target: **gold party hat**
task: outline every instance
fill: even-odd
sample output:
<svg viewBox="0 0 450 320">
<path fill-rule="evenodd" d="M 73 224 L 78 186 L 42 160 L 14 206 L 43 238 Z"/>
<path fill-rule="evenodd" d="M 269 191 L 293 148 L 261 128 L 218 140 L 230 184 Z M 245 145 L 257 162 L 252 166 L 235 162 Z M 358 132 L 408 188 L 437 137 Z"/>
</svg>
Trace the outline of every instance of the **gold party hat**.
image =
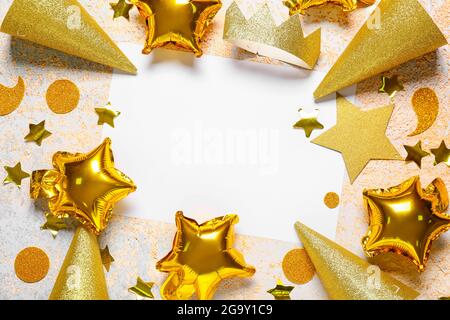
<svg viewBox="0 0 450 320">
<path fill-rule="evenodd" d="M 263 5 L 248 21 L 234 1 L 228 9 L 226 14 L 223 39 L 229 41 L 237 46 L 253 53 L 273 58 L 309 69 L 312 69 L 316 63 L 320 54 L 321 40 L 321 31 L 320 28 L 305 38 L 298 14 L 291 17 L 278 27 L 274 21 L 267 3 Z"/>
<path fill-rule="evenodd" d="M 7 13 L 1 26 L 0 31 L 22 39 L 30 41 L 76 56 L 130 73 L 135 74 L 137 69 L 111 39 L 80 4 L 75 0 L 41 0 L 37 1 L 15 0 Z"/>
<path fill-rule="evenodd" d="M 327 292 L 330 299 L 339 300 L 411 300 L 417 297 L 419 293 L 382 271 L 376 266 L 372 265 L 349 251 L 299 222 L 296 222 L 295 226 L 297 233 L 314 265 L 320 279 Z"/>
<path fill-rule="evenodd" d="M 339 90 L 391 69 L 403 63 L 421 56 L 447 44 L 445 37 L 422 6 L 417 0 L 382 0 L 372 17 L 368 19 L 330 70 L 314 93 L 314 98 L 319 99 Z M 377 20 L 375 15 L 379 15 Z"/>
<path fill-rule="evenodd" d="M 77 229 L 58 276 L 49 298 L 51 300 L 109 300 L 106 284 L 101 257 L 100 251 L 96 236 L 91 232 L 80 226 Z"/>
</svg>

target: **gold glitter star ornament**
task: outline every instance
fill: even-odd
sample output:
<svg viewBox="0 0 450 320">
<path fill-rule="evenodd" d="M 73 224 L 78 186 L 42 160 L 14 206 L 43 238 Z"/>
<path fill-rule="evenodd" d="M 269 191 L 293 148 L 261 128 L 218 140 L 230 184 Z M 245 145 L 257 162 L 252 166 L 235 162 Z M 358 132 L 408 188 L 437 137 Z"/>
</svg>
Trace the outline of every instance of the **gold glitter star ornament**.
<svg viewBox="0 0 450 320">
<path fill-rule="evenodd" d="M 147 55 L 154 49 L 165 45 L 171 43 L 191 51 L 198 57 L 202 56 L 203 52 L 200 46 L 201 41 L 209 24 L 220 9 L 222 5 L 221 0 L 131 0 L 130 2 L 137 7 L 142 17 L 146 20 L 147 32 L 146 44 L 142 52 Z"/>
<path fill-rule="evenodd" d="M 386 189 L 363 190 L 364 203 L 369 215 L 369 228 L 366 235 L 362 240 L 363 249 L 369 257 L 391 252 L 408 257 L 417 267 L 418 271 L 423 272 L 430 253 L 432 242 L 445 232 L 450 229 L 450 215 L 445 213 L 449 204 L 448 194 L 444 182 L 439 178 L 435 179 L 428 187 L 422 189 L 419 177 L 412 177 L 399 185 Z"/>
<path fill-rule="evenodd" d="M 53 163 L 54 169 L 34 171 L 32 175 L 31 190 L 31 197 L 35 199 L 42 197 L 48 200 L 49 211 L 57 217 L 68 215 L 76 219 L 97 235 L 105 229 L 115 203 L 125 197 L 130 193 L 136 190 L 136 187 L 131 179 L 114 167 L 113 155 L 111 148 L 111 141 L 108 137 L 103 143 L 92 151 L 85 154 L 62 152 L 57 152 L 53 157 Z"/>
<path fill-rule="evenodd" d="M 395 148 L 386 136 L 386 130 L 394 107 L 391 105 L 366 111 L 362 110 L 338 94 L 337 101 L 337 122 L 335 126 L 313 140 L 312 142 L 322 146 L 342 153 L 350 180 L 353 183 L 370 160 L 401 160 L 400 156 Z"/>
<path fill-rule="evenodd" d="M 185 217 L 182 212 L 177 212 L 176 217 L 177 232 L 174 239 L 172 250 L 162 259 L 157 263 L 156 268 L 160 271 L 170 273 L 161 288 L 161 296 L 168 300 L 185 300 L 190 298 L 195 292 L 200 300 L 208 300 L 212 298 L 220 282 L 224 279 L 232 277 L 250 277 L 255 273 L 255 269 L 245 263 L 244 256 L 233 248 L 234 240 L 234 226 L 239 220 L 237 215 L 228 215 L 210 220 L 200 225 L 195 220 Z"/>
</svg>

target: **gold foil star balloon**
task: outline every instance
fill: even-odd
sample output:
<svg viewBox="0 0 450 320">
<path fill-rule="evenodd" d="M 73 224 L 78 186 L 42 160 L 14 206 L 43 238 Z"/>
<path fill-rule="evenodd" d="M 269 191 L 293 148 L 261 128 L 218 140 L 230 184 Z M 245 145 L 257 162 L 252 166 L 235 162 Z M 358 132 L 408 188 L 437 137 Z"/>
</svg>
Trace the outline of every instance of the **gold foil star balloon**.
<svg viewBox="0 0 450 320">
<path fill-rule="evenodd" d="M 195 220 L 185 217 L 182 212 L 177 212 L 176 217 L 177 232 L 174 239 L 172 250 L 162 259 L 157 263 L 156 268 L 161 271 L 170 273 L 167 279 L 161 287 L 161 295 L 164 299 L 173 300 L 177 299 L 181 300 L 188 299 L 195 293 L 199 299 L 204 300 L 212 298 L 221 280 L 232 277 L 250 277 L 255 273 L 255 269 L 245 263 L 243 256 L 233 247 L 234 239 L 234 226 L 239 220 L 238 215 L 228 215 L 210 220 L 200 225 Z"/>
<path fill-rule="evenodd" d="M 438 177 L 426 188 L 422 190 L 419 177 L 413 177 L 397 186 L 386 189 L 363 190 L 364 203 L 369 215 L 369 228 L 366 235 L 362 240 L 363 249 L 370 258 L 385 253 L 391 252 L 407 256 L 417 267 L 418 271 L 423 272 L 430 253 L 432 241 L 436 239 L 450 228 L 450 215 L 443 213 L 448 209 L 449 200 L 447 191 L 444 182 Z"/>
<path fill-rule="evenodd" d="M 146 44 L 143 50 L 143 54 L 148 54 L 154 49 L 165 45 L 169 43 L 173 43 L 178 46 L 192 51 L 198 58 L 203 54 L 200 43 L 208 26 L 222 5 L 220 0 L 131 0 L 130 2 L 137 7 L 142 17 L 146 20 L 147 30 L 147 35 Z"/>
<path fill-rule="evenodd" d="M 358 2 L 368 5 L 371 5 L 376 2 L 373 0 L 317 0 L 286 0 L 282 2 L 289 10 L 290 15 L 293 15 L 297 13 L 305 14 L 305 10 L 311 7 L 319 6 L 324 5 L 328 3 L 331 3 L 339 5 L 342 7 L 343 11 L 351 11 L 355 10 L 358 6 Z"/>
<path fill-rule="evenodd" d="M 50 212 L 56 216 L 68 215 L 76 219 L 97 235 L 105 228 L 115 203 L 137 189 L 132 180 L 114 167 L 113 155 L 111 148 L 111 141 L 108 137 L 103 143 L 91 152 L 84 154 L 74 154 L 66 152 L 57 152 L 53 157 L 53 170 L 34 171 L 32 175 L 31 192 L 32 198 L 42 197 L 47 198 Z"/>
</svg>

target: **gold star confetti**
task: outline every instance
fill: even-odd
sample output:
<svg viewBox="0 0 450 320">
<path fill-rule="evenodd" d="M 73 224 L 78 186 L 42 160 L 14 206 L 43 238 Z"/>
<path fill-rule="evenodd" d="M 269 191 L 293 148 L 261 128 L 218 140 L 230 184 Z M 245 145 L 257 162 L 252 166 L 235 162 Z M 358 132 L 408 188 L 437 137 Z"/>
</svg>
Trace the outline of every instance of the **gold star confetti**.
<svg viewBox="0 0 450 320">
<path fill-rule="evenodd" d="M 353 183 L 358 176 L 370 160 L 401 160 L 400 156 L 395 148 L 386 136 L 385 132 L 394 108 L 393 105 L 378 108 L 366 111 L 362 110 L 338 94 L 337 97 L 337 124 L 332 128 L 313 140 L 312 142 L 322 146 L 342 153 L 351 183 Z"/>
<path fill-rule="evenodd" d="M 381 81 L 381 87 L 379 88 L 379 92 L 388 94 L 391 99 L 395 96 L 397 92 L 405 90 L 402 84 L 399 80 L 397 75 L 395 75 L 390 78 L 386 77 L 387 76 L 382 76 Z"/>
<path fill-rule="evenodd" d="M 276 287 L 267 291 L 269 293 L 274 296 L 275 300 L 291 300 L 290 296 L 290 292 L 295 288 L 292 286 L 284 286 L 278 279 Z"/>
<path fill-rule="evenodd" d="M 430 154 L 422 149 L 421 141 L 420 141 L 414 146 L 410 146 L 404 145 L 404 147 L 408 154 L 405 160 L 406 162 L 410 162 L 412 161 L 416 163 L 419 168 L 421 168 L 422 157 L 423 158 L 430 155 Z"/>
<path fill-rule="evenodd" d="M 14 167 L 4 166 L 4 168 L 7 172 L 7 176 L 4 180 L 3 184 L 15 183 L 19 188 L 21 185 L 21 181 L 26 178 L 30 177 L 30 175 L 22 170 L 20 161 Z"/>
<path fill-rule="evenodd" d="M 434 164 L 437 165 L 441 163 L 445 163 L 449 168 L 450 166 L 450 149 L 448 149 L 444 141 L 442 141 L 439 147 L 435 149 L 430 149 L 431 153 L 435 156 L 435 160 Z"/>
<path fill-rule="evenodd" d="M 115 19 L 119 17 L 123 17 L 129 20 L 129 12 L 133 7 L 133 5 L 128 3 L 124 0 L 120 0 L 116 3 L 110 3 L 111 8 L 114 10 L 114 14 L 113 19 Z"/>
<path fill-rule="evenodd" d="M 41 227 L 41 230 L 49 230 L 53 237 L 55 239 L 57 235 L 60 230 L 69 228 L 65 218 L 64 217 L 60 218 L 51 214 L 52 213 L 45 213 L 46 221 Z"/>
<path fill-rule="evenodd" d="M 306 137 L 308 138 L 310 137 L 313 130 L 320 130 L 324 128 L 324 127 L 318 120 L 318 109 L 314 112 L 310 113 L 306 113 L 304 110 L 300 109 L 299 111 L 301 116 L 301 120 L 300 120 L 295 124 L 293 125 L 294 129 L 303 129 L 305 132 Z"/>
<path fill-rule="evenodd" d="M 450 297 L 440 297 L 439 300 L 450 300 Z"/>
<path fill-rule="evenodd" d="M 45 120 L 37 124 L 29 124 L 29 132 L 24 138 L 26 142 L 34 142 L 39 146 L 41 146 L 43 140 L 49 137 L 52 133 L 46 130 L 45 127 Z"/>
<path fill-rule="evenodd" d="M 128 290 L 133 293 L 141 297 L 154 299 L 154 296 L 151 290 L 155 283 L 151 282 L 145 282 L 139 277 L 138 276 L 137 281 L 137 282 L 135 286 L 129 288 Z"/>
<path fill-rule="evenodd" d="M 130 0 L 131 3 L 137 6 L 140 14 L 146 21 L 147 31 L 147 37 L 143 53 L 148 54 L 154 49 L 165 45 L 171 43 L 191 51 L 199 58 L 203 53 L 200 44 L 202 38 L 208 26 L 223 4 L 218 0 Z"/>
<path fill-rule="evenodd" d="M 111 264 L 111 263 L 115 261 L 111 254 L 110 254 L 108 246 L 106 245 L 107 246 L 103 249 L 101 249 L 101 255 L 102 263 L 105 267 L 108 273 L 109 272 Z"/>
<path fill-rule="evenodd" d="M 98 117 L 98 125 L 102 125 L 106 123 L 112 127 L 114 128 L 114 119 L 120 115 L 120 112 L 111 110 L 111 109 L 107 108 L 111 106 L 111 105 L 112 104 L 108 103 L 105 108 L 95 108 L 95 112 L 97 113 Z"/>
</svg>

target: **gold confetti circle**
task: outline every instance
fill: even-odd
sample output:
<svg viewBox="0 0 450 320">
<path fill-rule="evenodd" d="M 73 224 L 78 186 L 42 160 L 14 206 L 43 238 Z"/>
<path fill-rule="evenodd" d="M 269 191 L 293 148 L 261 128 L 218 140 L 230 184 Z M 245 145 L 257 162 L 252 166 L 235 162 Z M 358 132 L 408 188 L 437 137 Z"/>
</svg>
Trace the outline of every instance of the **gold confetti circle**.
<svg viewBox="0 0 450 320">
<path fill-rule="evenodd" d="M 312 280 L 314 276 L 315 272 L 314 266 L 309 257 L 304 249 L 295 249 L 288 252 L 284 257 L 282 263 L 282 268 L 285 275 L 287 279 L 291 282 L 295 284 L 305 284 Z"/>
<path fill-rule="evenodd" d="M 340 200 L 339 195 L 334 192 L 330 192 L 326 194 L 324 198 L 324 203 L 328 208 L 333 209 L 339 206 Z"/>
<path fill-rule="evenodd" d="M 49 268 L 50 264 L 49 259 L 47 255 L 44 251 L 39 248 L 35 247 L 28 247 L 19 252 L 16 257 L 14 266 L 17 277 L 23 281 L 29 283 L 33 283 L 37 282 L 41 280 L 47 275 Z"/>
<path fill-rule="evenodd" d="M 80 97 L 80 93 L 78 87 L 72 82 L 68 80 L 57 80 L 50 85 L 47 91 L 46 96 L 47 103 L 49 107 L 54 113 L 61 114 L 65 114 L 70 112 L 76 108 L 79 102 Z"/>
</svg>

